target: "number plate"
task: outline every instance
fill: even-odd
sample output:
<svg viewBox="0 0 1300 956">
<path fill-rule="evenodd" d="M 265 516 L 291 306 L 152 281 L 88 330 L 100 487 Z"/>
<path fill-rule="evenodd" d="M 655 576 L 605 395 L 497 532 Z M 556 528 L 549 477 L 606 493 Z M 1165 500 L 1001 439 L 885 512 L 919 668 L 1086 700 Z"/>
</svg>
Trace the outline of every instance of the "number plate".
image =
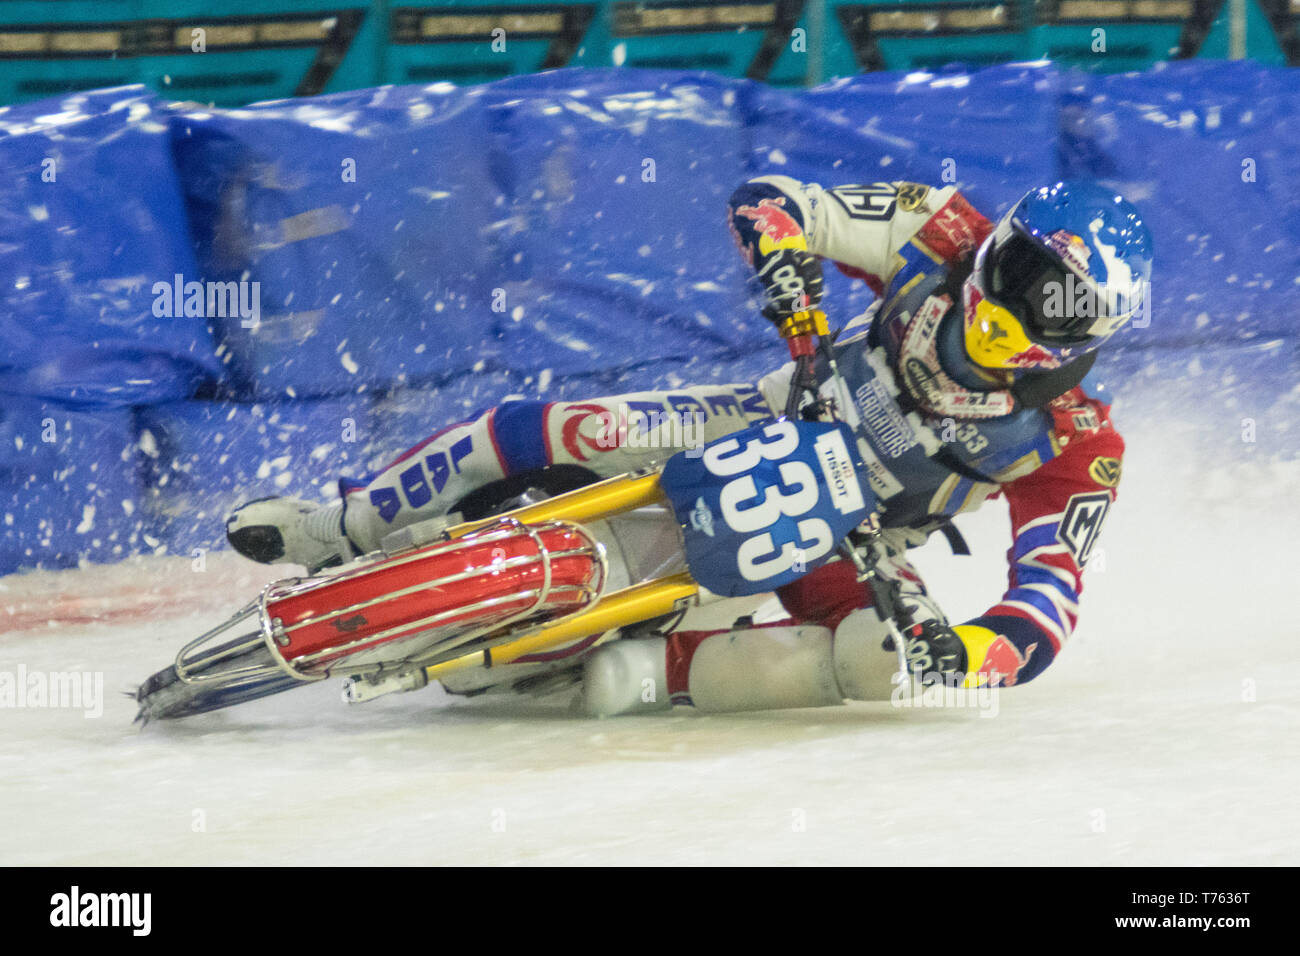
<svg viewBox="0 0 1300 956">
<path fill-rule="evenodd" d="M 845 424 L 800 422 L 781 419 L 767 424 L 756 425 L 705 445 L 693 458 L 680 452 L 667 462 L 660 485 L 671 502 L 683 531 L 689 568 L 695 579 L 712 593 L 728 596 L 762 593 L 787 584 L 830 559 L 842 538 L 875 508 L 875 496 L 860 478 L 862 463 L 856 454 L 852 432 Z"/>
</svg>

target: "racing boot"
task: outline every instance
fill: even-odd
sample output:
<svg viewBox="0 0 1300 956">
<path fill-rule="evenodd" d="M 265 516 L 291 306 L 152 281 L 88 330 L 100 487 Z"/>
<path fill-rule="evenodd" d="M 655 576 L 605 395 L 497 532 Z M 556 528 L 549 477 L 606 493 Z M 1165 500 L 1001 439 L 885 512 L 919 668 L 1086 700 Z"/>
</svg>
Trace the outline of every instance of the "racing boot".
<svg viewBox="0 0 1300 956">
<path fill-rule="evenodd" d="M 341 501 L 328 505 L 284 497 L 269 497 L 250 501 L 238 507 L 227 519 L 226 532 L 229 542 L 238 553 L 258 563 L 303 565 L 311 573 L 345 563 L 361 554 L 345 533 L 343 523 L 344 505 Z"/>
</svg>

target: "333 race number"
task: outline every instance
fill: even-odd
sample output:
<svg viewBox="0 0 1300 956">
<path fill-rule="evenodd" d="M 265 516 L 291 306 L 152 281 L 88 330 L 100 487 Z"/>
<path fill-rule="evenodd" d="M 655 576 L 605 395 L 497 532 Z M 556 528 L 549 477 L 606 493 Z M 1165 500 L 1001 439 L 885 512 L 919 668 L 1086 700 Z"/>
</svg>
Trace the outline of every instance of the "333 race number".
<svg viewBox="0 0 1300 956">
<path fill-rule="evenodd" d="M 793 423 L 784 420 L 763 427 L 761 434 L 741 444 L 739 439 L 726 439 L 708 449 L 701 458 L 705 468 L 716 477 L 734 477 L 719 489 L 720 516 L 731 530 L 748 537 L 740 544 L 737 555 L 739 573 L 748 581 L 763 581 L 828 555 L 835 544 L 829 523 L 818 517 L 802 518 L 818 506 L 820 494 L 816 475 L 807 463 L 797 460 L 783 460 L 799 447 L 799 434 Z M 762 461 L 776 461 L 780 485 L 767 485 L 761 492 L 751 471 Z M 785 540 L 778 546 L 771 530 L 784 517 L 796 519 L 797 541 Z"/>
<path fill-rule="evenodd" d="M 858 488 L 857 463 L 849 451 L 848 430 L 840 425 L 782 420 L 752 427 L 707 445 L 698 459 L 675 456 L 666 467 L 661 483 L 677 511 L 686 539 L 688 562 L 699 583 L 715 593 L 733 595 L 759 593 L 787 583 L 831 556 L 838 541 L 861 519 L 866 509 L 844 506 L 846 481 Z M 855 494 L 847 496 L 859 505 L 864 500 Z"/>
</svg>

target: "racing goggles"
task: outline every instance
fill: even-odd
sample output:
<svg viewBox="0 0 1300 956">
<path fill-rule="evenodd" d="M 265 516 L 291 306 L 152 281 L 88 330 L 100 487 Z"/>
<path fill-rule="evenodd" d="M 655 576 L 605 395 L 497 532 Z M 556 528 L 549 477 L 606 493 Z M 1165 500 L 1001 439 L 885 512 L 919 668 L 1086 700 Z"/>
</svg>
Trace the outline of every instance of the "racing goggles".
<svg viewBox="0 0 1300 956">
<path fill-rule="evenodd" d="M 1018 231 L 991 248 L 985 266 L 984 284 L 989 298 L 1009 311 L 1018 319 L 1030 340 L 1051 346 L 1084 344 L 1102 327 L 1109 326 L 1115 317 L 1108 315 L 1107 304 L 1094 283 L 1067 269 L 1060 259 L 1030 237 Z"/>
</svg>

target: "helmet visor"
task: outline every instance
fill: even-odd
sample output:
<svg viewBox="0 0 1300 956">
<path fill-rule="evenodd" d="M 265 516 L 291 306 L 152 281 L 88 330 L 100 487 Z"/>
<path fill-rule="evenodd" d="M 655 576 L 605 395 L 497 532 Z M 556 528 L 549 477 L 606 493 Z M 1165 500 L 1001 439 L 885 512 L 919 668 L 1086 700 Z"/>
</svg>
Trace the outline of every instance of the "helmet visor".
<svg viewBox="0 0 1300 956">
<path fill-rule="evenodd" d="M 1022 233 L 1014 232 L 1005 242 L 991 250 L 987 261 L 986 286 L 993 299 L 1018 317 L 1031 338 L 1057 343 L 1085 342 L 1089 328 L 1102 316 L 1097 310 L 1100 303 L 1091 285 L 1070 272 L 1059 259 L 1037 242 Z"/>
</svg>

